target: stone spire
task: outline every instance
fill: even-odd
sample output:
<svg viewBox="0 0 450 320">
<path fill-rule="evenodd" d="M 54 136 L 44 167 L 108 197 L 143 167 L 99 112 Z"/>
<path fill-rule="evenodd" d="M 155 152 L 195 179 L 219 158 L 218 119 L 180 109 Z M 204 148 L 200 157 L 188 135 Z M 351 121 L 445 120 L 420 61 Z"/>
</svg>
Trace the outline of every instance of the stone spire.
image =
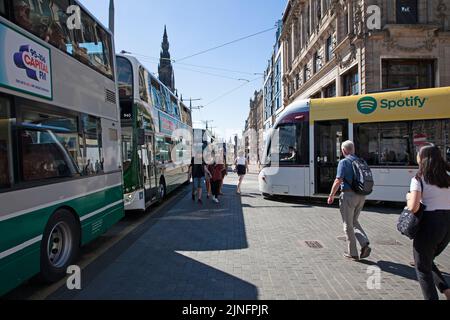
<svg viewBox="0 0 450 320">
<path fill-rule="evenodd" d="M 175 80 L 173 68 L 170 54 L 169 50 L 170 46 L 169 44 L 166 26 L 164 28 L 164 32 L 162 45 L 162 49 L 160 55 L 160 61 L 158 69 L 159 76 L 159 80 L 169 88 L 173 92 L 175 92 Z"/>
</svg>

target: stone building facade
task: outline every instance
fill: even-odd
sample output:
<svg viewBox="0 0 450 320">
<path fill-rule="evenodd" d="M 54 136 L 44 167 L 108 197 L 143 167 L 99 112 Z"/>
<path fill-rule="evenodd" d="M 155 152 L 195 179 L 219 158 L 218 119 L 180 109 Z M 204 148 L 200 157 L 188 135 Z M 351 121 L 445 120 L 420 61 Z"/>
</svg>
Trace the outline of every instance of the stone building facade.
<svg viewBox="0 0 450 320">
<path fill-rule="evenodd" d="M 282 24 L 281 20 L 277 22 L 277 30 L 274 44 L 272 54 L 268 62 L 268 65 L 264 73 L 263 97 L 264 101 L 264 121 L 265 135 L 273 125 L 276 119 L 276 114 L 282 110 L 284 105 L 282 80 L 283 74 L 283 48 L 281 40 Z"/>
<path fill-rule="evenodd" d="M 450 0 L 290 0 L 283 15 L 283 31 L 281 36 L 284 52 L 284 105 L 288 105 L 296 99 L 319 98 L 371 93 L 389 90 L 408 89 L 450 86 Z"/>
<path fill-rule="evenodd" d="M 264 147 L 264 114 L 263 91 L 254 91 L 254 96 L 250 101 L 250 108 L 249 115 L 246 121 L 244 135 L 243 133 L 243 138 L 245 145 L 245 153 L 249 160 L 252 165 L 259 164 L 257 163 L 261 160 L 260 156 Z"/>
</svg>

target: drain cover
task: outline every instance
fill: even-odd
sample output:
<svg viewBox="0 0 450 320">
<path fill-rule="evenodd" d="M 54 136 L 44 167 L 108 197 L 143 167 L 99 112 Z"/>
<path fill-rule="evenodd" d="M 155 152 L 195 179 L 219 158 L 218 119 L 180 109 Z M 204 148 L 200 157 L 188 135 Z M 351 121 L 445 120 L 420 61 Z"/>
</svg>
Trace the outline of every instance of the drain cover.
<svg viewBox="0 0 450 320">
<path fill-rule="evenodd" d="M 322 249 L 323 247 L 323 245 L 318 241 L 305 241 L 305 243 L 309 248 L 316 249 Z"/>
</svg>

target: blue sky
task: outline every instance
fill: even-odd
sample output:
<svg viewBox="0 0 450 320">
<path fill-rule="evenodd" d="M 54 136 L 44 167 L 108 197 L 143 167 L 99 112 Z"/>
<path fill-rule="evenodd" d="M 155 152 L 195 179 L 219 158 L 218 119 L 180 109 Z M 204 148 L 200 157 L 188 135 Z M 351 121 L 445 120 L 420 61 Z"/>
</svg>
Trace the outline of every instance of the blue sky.
<svg viewBox="0 0 450 320">
<path fill-rule="evenodd" d="M 230 41 L 271 28 L 281 16 L 287 0 L 115 0 L 116 16 L 116 51 L 125 50 L 134 53 L 150 71 L 157 73 L 157 65 L 161 47 L 164 25 L 167 25 L 172 59 L 176 60 Z M 202 101 L 193 103 L 205 105 L 241 85 L 247 84 L 238 90 L 210 104 L 202 110 L 193 112 L 194 121 L 215 120 L 211 124 L 221 136 L 229 136 L 242 131 L 249 109 L 249 102 L 255 90 L 261 89 L 263 84 L 262 76 L 253 73 L 263 73 L 270 57 L 275 40 L 275 30 L 268 32 L 205 54 L 191 58 L 174 65 L 177 90 L 186 98 L 202 98 Z M 107 25 L 109 0 L 80 0 L 100 21 Z M 239 73 L 182 65 L 181 63 L 228 69 L 244 72 Z M 193 70 L 216 74 L 234 79 L 223 78 L 191 71 Z M 260 78 L 250 83 L 241 79 L 254 80 Z"/>
</svg>

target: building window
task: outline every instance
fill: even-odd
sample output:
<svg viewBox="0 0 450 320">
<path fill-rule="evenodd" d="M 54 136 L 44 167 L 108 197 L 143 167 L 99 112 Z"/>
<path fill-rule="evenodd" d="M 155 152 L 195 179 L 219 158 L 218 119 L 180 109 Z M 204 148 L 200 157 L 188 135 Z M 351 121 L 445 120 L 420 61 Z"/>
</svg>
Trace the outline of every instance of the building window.
<svg viewBox="0 0 450 320">
<path fill-rule="evenodd" d="M 326 41 L 326 51 L 325 49 L 326 55 L 326 62 L 329 62 L 333 57 L 333 51 L 332 36 L 330 36 Z"/>
<path fill-rule="evenodd" d="M 318 52 L 315 52 L 313 60 L 313 73 L 315 74 L 320 71 L 321 67 L 321 57 L 320 57 Z"/>
<path fill-rule="evenodd" d="M 396 12 L 397 24 L 417 24 L 418 22 L 418 1 L 416 0 L 397 0 L 396 3 Z"/>
<path fill-rule="evenodd" d="M 382 69 L 383 89 L 393 89 L 402 88 L 413 89 L 430 88 L 435 87 L 435 64 L 434 60 L 422 60 L 395 59 L 391 60 L 383 60 L 382 64 L 383 70 Z"/>
<path fill-rule="evenodd" d="M 308 79 L 308 68 L 306 64 L 303 69 L 303 83 L 306 83 Z"/>
<path fill-rule="evenodd" d="M 334 82 L 328 86 L 324 89 L 324 97 L 327 98 L 336 97 L 336 82 Z"/>
<path fill-rule="evenodd" d="M 358 95 L 359 93 L 359 76 L 357 68 L 356 68 L 345 75 L 344 74 L 343 81 L 343 95 L 345 96 Z"/>
<path fill-rule="evenodd" d="M 317 93 L 311 96 L 310 98 L 313 99 L 320 99 L 322 97 L 321 92 L 317 92 Z"/>
</svg>

